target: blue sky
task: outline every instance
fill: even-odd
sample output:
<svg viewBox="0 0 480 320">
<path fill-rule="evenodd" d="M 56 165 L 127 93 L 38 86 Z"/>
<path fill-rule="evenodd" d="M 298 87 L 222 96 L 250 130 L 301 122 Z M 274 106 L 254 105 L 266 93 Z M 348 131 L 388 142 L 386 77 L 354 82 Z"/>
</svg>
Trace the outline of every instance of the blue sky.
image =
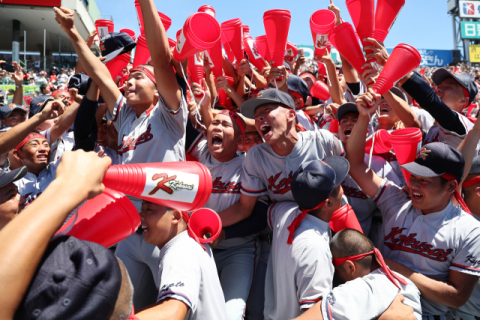
<svg viewBox="0 0 480 320">
<path fill-rule="evenodd" d="M 202 4 L 208 4 L 214 7 L 216 11 L 216 17 L 219 23 L 234 18 L 241 18 L 242 22 L 250 26 L 250 32 L 253 37 L 265 34 L 262 17 L 265 11 L 272 9 L 289 9 L 292 15 L 289 36 L 289 41 L 299 45 L 313 45 L 309 25 L 309 19 L 312 13 L 320 9 L 326 9 L 330 3 L 330 0 L 305 1 L 299 0 L 254 0 L 210 0 L 206 1 L 190 0 L 173 0 L 165 1 L 155 0 L 157 10 L 164 13 L 172 19 L 172 25 L 167 33 L 169 37 L 174 38 L 176 31 L 180 29 L 188 16 L 196 11 Z M 385 42 L 387 47 L 394 47 L 400 43 L 407 43 L 417 48 L 428 49 L 453 49 L 452 21 L 451 16 L 447 14 L 447 0 L 407 0 L 405 5 Z M 96 0 L 102 16 L 108 15 L 112 16 L 115 24 L 115 31 L 125 28 L 133 29 L 138 35 L 139 31 L 135 10 L 134 0 Z M 334 0 L 334 2 L 341 10 L 344 21 L 352 22 L 345 4 L 345 0 Z"/>
</svg>

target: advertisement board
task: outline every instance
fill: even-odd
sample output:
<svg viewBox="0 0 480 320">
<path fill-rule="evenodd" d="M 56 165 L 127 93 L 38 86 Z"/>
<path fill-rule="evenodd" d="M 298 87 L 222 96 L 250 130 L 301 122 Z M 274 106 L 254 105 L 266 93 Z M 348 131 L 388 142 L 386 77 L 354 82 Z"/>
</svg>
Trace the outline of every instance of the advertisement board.
<svg viewBox="0 0 480 320">
<path fill-rule="evenodd" d="M 480 22 L 472 21 L 462 21 L 461 24 L 461 31 L 462 39 L 480 39 Z"/>
<path fill-rule="evenodd" d="M 459 9 L 460 17 L 463 18 L 480 18 L 480 1 L 475 1 L 469 0 L 471 1 L 459 1 Z"/>
<path fill-rule="evenodd" d="M 419 49 L 417 48 L 422 58 L 420 66 L 445 66 L 453 62 L 452 50 L 446 50 L 424 49 Z M 387 48 L 388 53 L 391 54 L 393 48 Z"/>
</svg>

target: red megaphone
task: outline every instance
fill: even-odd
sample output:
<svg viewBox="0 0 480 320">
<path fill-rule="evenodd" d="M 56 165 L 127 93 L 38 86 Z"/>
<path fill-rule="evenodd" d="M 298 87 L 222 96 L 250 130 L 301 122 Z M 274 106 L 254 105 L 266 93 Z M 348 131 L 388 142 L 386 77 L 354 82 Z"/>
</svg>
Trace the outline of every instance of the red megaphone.
<svg viewBox="0 0 480 320">
<path fill-rule="evenodd" d="M 72 218 L 68 221 L 57 231 L 56 236 L 63 235 L 70 235 L 82 240 L 94 242 L 104 246 L 109 247 L 133 234 L 140 224 L 140 217 L 136 208 L 124 194 L 110 189 L 105 189 L 103 193 L 92 199 L 85 202 L 83 206 L 79 208 L 77 219 Z"/>
<path fill-rule="evenodd" d="M 395 47 L 380 74 L 373 88 L 376 93 L 382 95 L 393 87 L 394 83 L 402 78 L 420 65 L 422 59 L 420 53 L 412 46 L 405 44 L 400 44 Z"/>
<path fill-rule="evenodd" d="M 206 51 L 207 56 L 210 66 L 211 69 L 216 80 L 218 77 L 223 75 L 223 66 L 222 49 L 222 45 L 220 39 L 214 46 Z"/>
<path fill-rule="evenodd" d="M 176 45 L 176 41 L 170 38 L 168 38 L 168 41 L 170 49 L 174 48 Z"/>
<path fill-rule="evenodd" d="M 220 26 L 215 18 L 208 14 L 203 12 L 197 12 L 188 17 L 178 38 L 176 47 L 173 53 L 174 58 L 178 61 L 184 60 L 184 59 L 202 51 L 212 48 L 221 37 L 221 31 Z"/>
<path fill-rule="evenodd" d="M 386 153 L 392 150 L 392 145 L 390 141 L 390 134 L 385 130 L 381 129 L 376 131 L 375 130 L 374 136 L 375 134 L 375 139 L 374 143 L 373 141 L 373 136 L 371 138 L 366 141 L 365 148 L 365 153 L 370 153 L 372 146 L 372 141 L 374 145 L 373 150 L 373 154 L 378 155 L 376 154 L 381 154 Z"/>
<path fill-rule="evenodd" d="M 268 45 L 273 63 L 273 67 L 278 67 L 283 65 L 284 60 L 287 41 L 291 17 L 290 11 L 282 9 L 274 9 L 265 12 L 263 17 L 266 34 Z"/>
<path fill-rule="evenodd" d="M 244 37 L 249 35 L 249 32 L 250 30 L 248 25 L 244 25 L 240 26 L 242 27 L 242 41 Z"/>
<path fill-rule="evenodd" d="M 107 171 L 103 180 L 105 187 L 139 198 L 171 208 L 182 210 L 189 211 L 202 207 L 206 203 L 210 196 L 212 188 L 212 180 L 210 172 L 207 167 L 197 162 L 166 162 L 162 163 L 129 164 L 111 166 Z"/>
<path fill-rule="evenodd" d="M 236 59 L 238 63 L 244 58 L 243 51 L 243 38 L 242 23 L 241 19 L 237 18 L 238 19 L 234 19 L 226 21 L 221 24 L 222 34 L 225 38 Z"/>
<path fill-rule="evenodd" d="M 221 38 L 221 42 L 225 51 L 226 54 L 229 61 L 233 63 L 235 60 L 235 56 L 228 42 L 226 37 L 222 31 Z"/>
<path fill-rule="evenodd" d="M 322 81 L 316 81 L 310 90 L 310 94 L 314 97 L 324 101 L 326 101 L 330 98 L 330 94 L 328 86 Z"/>
<path fill-rule="evenodd" d="M 396 156 L 399 165 L 403 165 L 414 161 L 416 157 L 419 145 L 422 141 L 422 133 L 420 129 L 416 128 L 407 128 L 405 129 L 399 129 L 394 131 L 390 133 L 390 141 Z M 402 172 L 407 183 L 408 184 L 410 173 L 402 168 Z"/>
<path fill-rule="evenodd" d="M 250 32 L 244 32 L 243 42 L 244 44 L 244 49 L 248 57 L 249 62 L 251 63 L 261 72 L 267 65 L 264 60 L 259 51 L 255 42 L 249 33 Z"/>
<path fill-rule="evenodd" d="M 202 5 L 198 10 L 198 12 L 203 12 L 209 14 L 213 17 L 215 18 L 216 13 L 213 7 L 209 5 Z"/>
<path fill-rule="evenodd" d="M 117 56 L 105 64 L 111 75 L 112 79 L 115 79 L 123 70 L 128 64 L 131 60 L 131 57 L 129 53 L 125 53 Z"/>
<path fill-rule="evenodd" d="M 230 97 L 227 94 L 223 89 L 219 89 L 221 90 L 218 90 L 219 102 L 220 105 L 224 107 L 228 107 L 227 102 L 228 101 Z M 223 75 L 223 76 L 228 82 L 230 86 L 233 86 L 233 78 L 229 76 Z"/>
<path fill-rule="evenodd" d="M 134 41 L 136 40 L 136 35 L 134 31 L 129 29 L 122 29 L 118 32 L 122 32 L 126 33 L 131 36 Z"/>
<path fill-rule="evenodd" d="M 203 84 L 204 74 L 204 52 L 199 52 L 188 58 L 188 70 L 191 77 L 191 82 L 194 82 L 200 85 L 202 90 L 204 90 Z M 200 97 L 202 96 L 201 94 Z"/>
<path fill-rule="evenodd" d="M 330 10 L 325 9 L 321 9 L 312 14 L 310 21 L 310 26 L 313 40 L 315 48 L 315 56 L 322 57 L 329 44 L 329 35 L 335 27 L 336 23 L 336 18 L 334 13 Z"/>
<path fill-rule="evenodd" d="M 191 230 L 198 238 L 200 243 L 209 243 L 215 240 L 219 235 L 222 229 L 222 223 L 220 218 L 218 214 L 214 211 L 210 209 L 206 208 L 196 209 L 191 215 L 188 224 Z"/>
<path fill-rule="evenodd" d="M 375 20 L 375 0 L 347 0 L 346 5 L 349 12 L 358 35 L 362 43 L 363 47 L 367 46 L 372 44 L 368 42 L 364 42 L 364 39 L 373 37 Z M 374 62 L 376 59 L 371 59 L 367 62 Z M 366 53 L 371 53 L 371 50 L 367 50 Z"/>
<path fill-rule="evenodd" d="M 140 4 L 139 4 L 138 0 L 135 0 L 135 5 L 140 32 L 142 34 L 144 34 L 144 24 L 143 17 Z M 172 21 L 169 17 L 164 14 L 160 12 L 158 12 L 158 14 L 164 27 L 165 31 L 167 31 L 171 25 Z"/>
<path fill-rule="evenodd" d="M 350 205 L 346 204 L 334 212 L 329 223 L 331 229 L 336 233 L 344 229 L 354 229 L 362 233 L 364 233 L 359 223 L 355 213 Z"/>
<path fill-rule="evenodd" d="M 360 74 L 364 73 L 362 67 L 366 62 L 363 53 L 359 44 L 358 39 L 353 28 L 351 24 L 347 22 L 345 22 L 336 26 L 329 36 L 329 40 L 333 45 L 339 52 L 356 70 Z"/>
<path fill-rule="evenodd" d="M 298 50 L 297 46 L 294 44 L 288 41 L 287 40 L 286 58 L 287 61 L 292 62 L 294 61 L 295 56 L 297 56 Z"/>
<path fill-rule="evenodd" d="M 399 13 L 405 4 L 405 0 L 377 0 L 377 6 L 375 16 L 375 28 L 373 36 L 376 40 L 383 43 L 395 21 Z"/>
<path fill-rule="evenodd" d="M 257 36 L 255 39 L 255 43 L 258 50 L 258 52 L 269 64 L 271 60 L 272 60 L 268 43 L 266 35 L 261 35 L 263 36 Z"/>
<path fill-rule="evenodd" d="M 330 123 L 329 130 L 329 131 L 335 135 L 338 135 L 339 125 L 339 121 L 335 119 L 332 119 Z"/>
<path fill-rule="evenodd" d="M 97 32 L 97 34 L 100 40 L 106 36 L 110 33 L 114 32 L 114 25 L 113 21 L 105 19 L 99 19 L 95 21 L 95 25 Z"/>
<path fill-rule="evenodd" d="M 133 68 L 135 68 L 139 65 L 146 64 L 149 58 L 150 58 L 150 54 L 146 40 L 145 36 L 146 35 L 142 34 L 138 37 L 133 64 Z"/>
</svg>

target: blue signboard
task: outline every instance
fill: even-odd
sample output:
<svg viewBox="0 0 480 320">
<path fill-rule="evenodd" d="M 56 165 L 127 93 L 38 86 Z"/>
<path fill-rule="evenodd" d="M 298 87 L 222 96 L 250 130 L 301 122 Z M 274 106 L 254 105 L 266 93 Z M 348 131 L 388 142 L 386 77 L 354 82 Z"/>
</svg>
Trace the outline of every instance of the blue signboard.
<svg viewBox="0 0 480 320">
<path fill-rule="evenodd" d="M 445 66 L 453 62 L 452 50 L 439 50 L 421 49 L 417 49 L 422 57 L 421 66 Z M 387 50 L 390 55 L 393 49 L 389 48 Z"/>
</svg>

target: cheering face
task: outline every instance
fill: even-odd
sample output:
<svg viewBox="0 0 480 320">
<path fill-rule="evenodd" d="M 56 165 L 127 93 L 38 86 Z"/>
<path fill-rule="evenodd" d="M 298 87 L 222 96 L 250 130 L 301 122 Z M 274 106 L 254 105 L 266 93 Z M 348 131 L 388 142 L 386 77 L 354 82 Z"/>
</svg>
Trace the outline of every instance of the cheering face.
<svg viewBox="0 0 480 320">
<path fill-rule="evenodd" d="M 461 85 L 453 78 L 447 78 L 437 86 L 436 93 L 445 104 L 451 109 L 460 112 L 468 101 L 467 101 L 463 90 Z"/>
<path fill-rule="evenodd" d="M 413 206 L 426 214 L 443 210 L 445 201 L 445 199 L 449 199 L 455 190 L 456 184 L 452 181 L 447 182 L 445 185 L 442 185 L 440 177 L 429 178 L 416 176 L 412 174 L 408 182 L 409 190 L 409 195 Z"/>
<path fill-rule="evenodd" d="M 299 94 L 291 90 L 288 90 L 288 92 L 290 96 L 293 100 L 295 105 L 295 110 L 298 110 L 302 108 L 304 103 L 303 99 L 298 96 Z"/>
<path fill-rule="evenodd" d="M 141 221 L 141 225 L 146 242 L 161 248 L 171 239 L 172 227 L 172 222 L 175 218 L 170 209 L 164 206 L 146 201 L 143 202 L 140 214 Z"/>
<path fill-rule="evenodd" d="M 389 104 L 387 100 L 383 98 L 382 98 L 381 102 L 378 108 L 378 114 L 377 112 L 378 117 L 378 121 L 384 123 L 389 123 L 393 124 L 398 121 L 399 121 L 399 119 L 395 112 Z"/>
<path fill-rule="evenodd" d="M 345 146 L 347 142 L 354 127 L 357 122 L 358 118 L 358 114 L 356 113 L 349 113 L 345 115 L 344 115 L 339 123 L 338 137 Z"/>
<path fill-rule="evenodd" d="M 263 143 L 263 141 L 259 133 L 257 132 L 247 132 L 249 133 L 245 133 L 245 138 L 243 142 L 239 145 L 238 146 L 238 151 L 244 152 L 248 152 L 253 146 Z"/>
<path fill-rule="evenodd" d="M 240 141 L 239 139 L 243 138 L 237 124 L 232 122 L 232 120 L 229 116 L 221 114 L 217 114 L 215 118 L 212 122 L 207 131 L 207 141 L 209 150 L 213 157 L 219 161 L 224 161 L 228 158 L 234 157 L 236 154 L 237 147 Z"/>
<path fill-rule="evenodd" d="M 56 100 L 60 100 L 66 105 L 64 106 L 68 106 L 71 104 L 72 100 L 69 92 L 67 91 L 61 91 L 61 92 L 55 95 L 54 97 Z"/>
<path fill-rule="evenodd" d="M 37 138 L 29 141 L 24 144 L 17 152 L 18 158 L 20 158 L 25 166 L 27 166 L 28 170 L 34 172 L 43 170 L 47 166 L 50 153 L 50 148 L 49 144 L 47 140 L 42 138 Z"/>
<path fill-rule="evenodd" d="M 127 99 L 127 104 L 132 106 L 139 105 L 145 105 L 152 104 L 157 93 L 156 86 L 144 73 L 137 71 L 130 74 L 128 81 L 126 82 L 125 95 Z"/>
<path fill-rule="evenodd" d="M 260 135 L 264 140 L 264 141 L 270 145 L 275 144 L 282 136 L 286 136 L 288 133 L 288 122 L 290 121 L 295 122 L 295 115 L 294 111 L 276 104 L 268 104 L 259 107 L 256 109 L 254 114 L 255 126 Z"/>
<path fill-rule="evenodd" d="M 2 125 L 6 127 L 13 127 L 25 121 L 26 119 L 26 113 L 23 111 L 19 110 L 15 110 L 10 113 L 10 115 L 1 120 Z"/>
<path fill-rule="evenodd" d="M 9 184 L 5 186 L 0 188 L 0 230 L 10 221 L 24 208 L 25 198 L 21 196 L 18 192 L 17 186 L 13 183 L 9 183 Z"/>
</svg>

